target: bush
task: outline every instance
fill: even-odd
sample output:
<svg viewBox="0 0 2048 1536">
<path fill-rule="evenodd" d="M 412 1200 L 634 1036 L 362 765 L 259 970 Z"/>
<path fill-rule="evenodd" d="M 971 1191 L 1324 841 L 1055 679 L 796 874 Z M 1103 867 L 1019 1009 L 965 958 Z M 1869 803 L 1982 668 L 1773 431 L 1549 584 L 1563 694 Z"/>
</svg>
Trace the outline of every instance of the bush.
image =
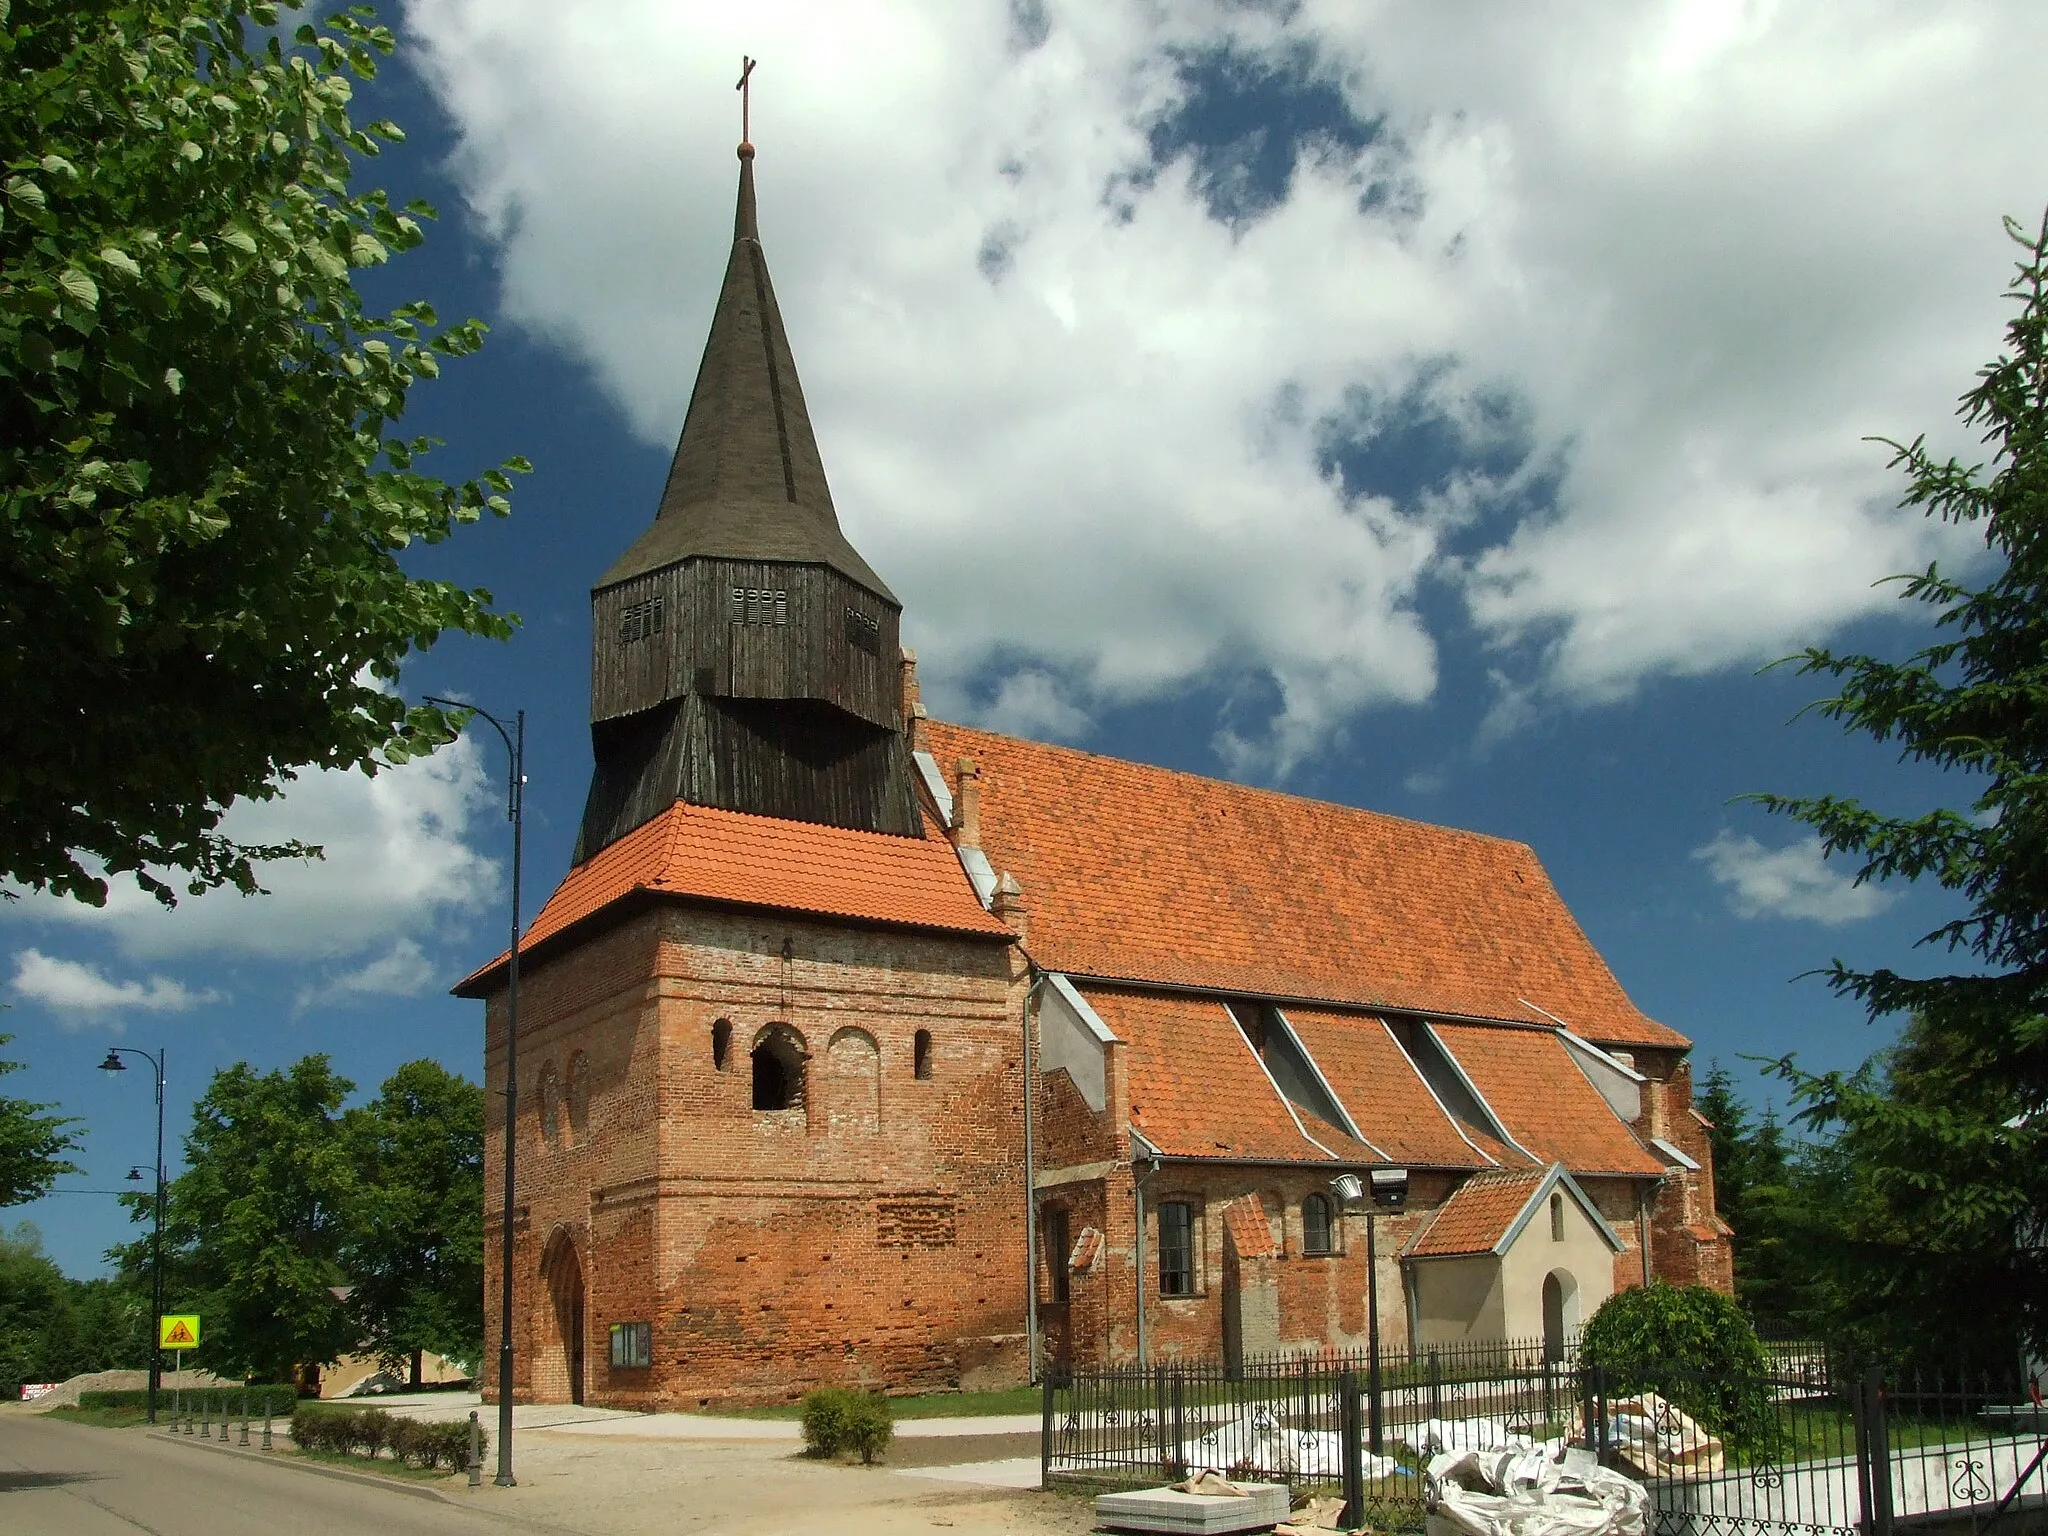
<svg viewBox="0 0 2048 1536">
<path fill-rule="evenodd" d="M 814 1455 L 829 1456 L 850 1450 L 858 1450 L 864 1463 L 871 1464 L 893 1439 L 893 1411 L 887 1398 L 879 1393 L 863 1393 L 831 1386 L 808 1393 L 802 1401 L 802 1426 L 807 1448 Z"/>
<path fill-rule="evenodd" d="M 1581 1363 L 1604 1371 L 1609 1399 L 1654 1390 L 1734 1448 L 1753 1449 L 1766 1445 L 1777 1429 L 1769 1379 L 1772 1363 L 1751 1322 L 1730 1297 L 1702 1286 L 1673 1286 L 1661 1279 L 1647 1286 L 1614 1293 L 1587 1323 L 1581 1341 Z"/>
<path fill-rule="evenodd" d="M 251 1417 L 261 1418 L 267 1403 L 272 1414 L 284 1415 L 295 1411 L 298 1400 L 294 1386 L 272 1384 L 248 1387 L 184 1387 L 179 1398 L 187 1411 L 197 1415 L 204 1408 L 217 1417 L 224 1411 L 236 1419 L 242 1415 L 245 1393 Z M 90 1390 L 80 1393 L 79 1406 L 83 1408 L 141 1408 L 147 1404 L 147 1389 L 123 1389 L 119 1390 Z M 174 1399 L 172 1383 L 168 1374 L 159 1392 L 159 1415 L 167 1415 Z"/>
<path fill-rule="evenodd" d="M 470 1425 L 467 1421 L 420 1421 L 398 1417 L 380 1409 L 342 1410 L 302 1406 L 291 1418 L 291 1438 L 303 1450 L 375 1457 L 386 1450 L 400 1462 L 427 1469 L 468 1470 Z M 489 1449 L 489 1432 L 480 1430 L 480 1451 Z"/>
</svg>

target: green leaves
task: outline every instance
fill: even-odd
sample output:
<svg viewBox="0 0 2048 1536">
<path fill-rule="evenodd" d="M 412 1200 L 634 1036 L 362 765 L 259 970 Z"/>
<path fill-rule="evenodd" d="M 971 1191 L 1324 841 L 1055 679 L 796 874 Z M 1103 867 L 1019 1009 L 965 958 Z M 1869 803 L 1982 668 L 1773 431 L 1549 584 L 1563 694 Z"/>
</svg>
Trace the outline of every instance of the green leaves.
<svg viewBox="0 0 2048 1536">
<path fill-rule="evenodd" d="M 78 1121 L 46 1113 L 54 1106 L 0 1096 L 0 1208 L 36 1199 L 48 1191 L 57 1176 L 79 1171 L 66 1154 L 79 1148 L 83 1137 L 72 1128 Z M 0 1077 L 18 1070 L 21 1064 L 0 1058 Z M 4 1046 L 14 1037 L 0 1033 L 0 1046 Z"/>
<path fill-rule="evenodd" d="M 449 631 L 503 637 L 511 628 L 483 592 L 409 576 L 398 553 L 508 505 L 502 479 L 447 484 L 426 471 L 424 441 L 387 460 L 382 447 L 417 381 L 482 343 L 476 322 L 441 329 L 426 305 L 367 313 L 350 274 L 418 245 L 427 211 L 351 184 L 364 147 L 394 139 L 394 127 L 349 121 L 350 84 L 392 46 L 389 32 L 353 12 L 284 37 L 245 31 L 297 6 L 251 7 L 242 0 L 155 0 L 148 6 L 14 0 L 8 69 L 0 78 L 0 422 L 0 716 L 10 748 L 0 763 L 0 876 L 99 903 L 109 874 L 130 873 L 167 901 L 177 885 L 256 887 L 255 856 L 218 836 L 223 809 L 239 797 L 264 797 L 297 766 L 371 767 L 415 746 L 403 705 L 378 688 L 409 654 Z"/>
<path fill-rule="evenodd" d="M 1928 880 L 1952 894 L 1958 914 L 1926 934 L 1921 943 L 1962 962 L 1924 976 L 1834 962 L 1825 972 L 1834 990 L 1862 1001 L 1873 1016 L 1912 1015 L 1900 1052 L 1855 1074 L 1805 1074 L 1788 1058 L 1777 1065 L 1813 1129 L 1833 1131 L 1855 1220 L 1853 1249 L 1883 1256 L 1842 1287 L 1846 1307 L 1872 1335 L 1927 1344 L 1934 1293 L 1920 1278 L 1938 1254 L 1942 1293 L 1972 1296 L 1971 1316 L 1944 1319 L 1989 1356 L 2010 1355 L 2015 1333 L 2048 1345 L 2048 1298 L 2038 1234 L 2048 1229 L 2048 1190 L 2031 1126 L 2048 1126 L 2048 417 L 2048 214 L 2033 234 L 2006 220 L 2007 235 L 2024 251 L 2008 294 L 2017 306 L 2003 353 L 1982 371 L 1957 412 L 1991 450 L 1983 464 L 1933 459 L 1921 439 L 1888 445 L 1908 484 L 1902 501 L 1944 521 L 1979 526 L 1992 560 L 1984 583 L 1974 586 L 1934 568 L 1897 578 L 1901 600 L 1924 606 L 1938 637 L 1903 660 L 1811 649 L 1791 661 L 1800 673 L 1830 678 L 1837 691 L 1812 707 L 1850 732 L 1897 745 L 1903 757 L 1948 769 L 1957 803 L 1894 815 L 1841 796 L 1756 796 L 1766 808 L 1814 828 L 1827 852 L 1853 861 L 1860 879 Z"/>
</svg>

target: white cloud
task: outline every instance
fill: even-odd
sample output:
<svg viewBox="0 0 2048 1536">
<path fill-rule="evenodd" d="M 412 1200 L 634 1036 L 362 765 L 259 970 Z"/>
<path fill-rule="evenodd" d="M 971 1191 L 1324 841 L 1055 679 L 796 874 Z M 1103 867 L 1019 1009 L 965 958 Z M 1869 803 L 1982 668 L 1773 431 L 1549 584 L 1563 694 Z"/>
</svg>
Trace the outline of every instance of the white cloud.
<svg viewBox="0 0 2048 1536">
<path fill-rule="evenodd" d="M 118 1011 L 183 1012 L 220 1000 L 214 990 L 194 992 L 175 980 L 156 974 L 143 981 L 114 981 L 94 965 L 46 955 L 33 947 L 16 952 L 12 988 L 17 995 L 66 1014 L 101 1014 Z"/>
<path fill-rule="evenodd" d="M 1831 927 L 1872 917 L 1898 901 L 1901 893 L 1853 883 L 1853 877 L 1828 868 L 1817 836 L 1773 851 L 1748 835 L 1737 836 L 1723 830 L 1710 842 L 1694 850 L 1692 857 L 1705 863 L 1713 880 L 1727 889 L 1730 907 L 1744 918 L 1777 917 L 1808 919 Z"/>
<path fill-rule="evenodd" d="M 1942 545 L 1924 518 L 1891 510 L 1898 487 L 1865 434 L 1937 431 L 1997 336 L 2008 259 L 1997 217 L 2036 208 L 2048 98 L 2034 79 L 2048 14 L 2030 0 L 1930 9 L 1896 0 L 1628 0 L 1556 9 L 1306 0 L 1285 19 L 1231 4 L 1047 3 L 1044 44 L 1022 50 L 998 0 L 679 7 L 662 0 L 409 0 L 406 20 L 463 138 L 457 175 L 504 241 L 505 310 L 587 360 L 649 442 L 674 440 L 725 256 L 734 171 L 732 61 L 758 54 L 753 110 L 765 245 L 847 531 L 903 597 L 934 709 L 959 713 L 981 698 L 1019 728 L 1072 732 L 1103 707 L 1210 683 L 1234 701 L 1217 745 L 1239 770 L 1282 772 L 1362 710 L 1430 696 L 1437 648 L 1412 599 L 1429 576 L 1452 582 L 1521 697 L 1621 698 L 1646 677 L 1751 665 L 1896 601 L 1870 584 Z M 1301 42 L 1383 136 L 1357 153 L 1326 145 L 1301 163 L 1285 203 L 1234 229 L 1210 217 L 1185 159 L 1138 186 L 1152 124 L 1186 95 L 1171 53 L 1229 40 L 1270 58 Z M 1479 476 L 1405 504 L 1350 493 L 1321 469 L 1327 423 L 1369 436 L 1389 401 L 1422 394 L 1460 415 L 1485 391 L 1512 397 L 1556 493 L 1514 513 L 1537 480 Z M 1392 180 L 1413 192 L 1362 209 L 1365 188 Z"/>
<path fill-rule="evenodd" d="M 1069 691 L 1060 681 L 1042 669 L 1026 668 L 1003 677 L 991 702 L 977 712 L 988 727 L 1011 734 L 1044 739 L 1069 740 L 1084 737 L 1092 723 L 1088 715 L 1069 701 Z"/>
<path fill-rule="evenodd" d="M 367 997 L 410 997 L 420 995 L 437 981 L 446 979 L 413 939 L 401 938 L 385 953 L 358 968 L 329 973 L 319 984 L 302 987 L 297 995 L 297 1007 L 302 1010 L 317 1006 L 351 1001 Z"/>
<path fill-rule="evenodd" d="M 434 754 L 370 776 L 338 771 L 311 772 L 292 782 L 275 801 L 236 803 L 222 824 L 225 834 L 243 843 L 302 842 L 323 847 L 324 858 L 264 865 L 258 874 L 268 894 L 249 897 L 221 890 L 182 899 L 168 911 L 128 880 L 113 881 L 106 907 L 96 909 L 47 895 L 27 894 L 11 908 L 10 920 L 64 924 L 106 935 L 127 956 L 148 957 L 205 952 L 301 961 L 346 957 L 405 941 L 499 901 L 501 868 L 470 843 L 472 835 L 497 830 L 489 811 L 497 803 L 479 747 L 467 736 Z"/>
</svg>

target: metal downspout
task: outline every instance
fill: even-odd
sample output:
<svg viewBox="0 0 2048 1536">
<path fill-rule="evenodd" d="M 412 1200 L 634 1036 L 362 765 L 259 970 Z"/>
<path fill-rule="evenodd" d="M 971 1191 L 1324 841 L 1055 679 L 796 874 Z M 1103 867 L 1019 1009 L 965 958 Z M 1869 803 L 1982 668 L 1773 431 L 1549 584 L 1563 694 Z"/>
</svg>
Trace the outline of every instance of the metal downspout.
<svg viewBox="0 0 2048 1536">
<path fill-rule="evenodd" d="M 1141 1176 L 1137 1174 L 1138 1160 L 1134 1155 L 1133 1163 L 1134 1181 L 1133 1188 L 1136 1223 L 1134 1240 L 1136 1291 L 1137 1352 L 1140 1365 L 1150 1365 L 1145 1291 L 1145 1216 L 1143 1192 L 1144 1183 L 1159 1172 L 1160 1162 L 1156 1155 L 1152 1160 L 1150 1170 Z"/>
</svg>

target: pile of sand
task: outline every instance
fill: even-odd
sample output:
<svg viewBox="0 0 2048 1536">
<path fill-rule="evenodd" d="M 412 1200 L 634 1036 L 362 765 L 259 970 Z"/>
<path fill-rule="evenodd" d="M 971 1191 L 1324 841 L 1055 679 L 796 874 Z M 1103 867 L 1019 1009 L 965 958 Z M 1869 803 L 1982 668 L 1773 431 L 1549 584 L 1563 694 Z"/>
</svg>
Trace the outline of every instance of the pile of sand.
<svg viewBox="0 0 2048 1536">
<path fill-rule="evenodd" d="M 57 1386 L 55 1390 L 35 1400 L 30 1406 L 38 1410 L 78 1405 L 81 1393 L 88 1391 L 119 1390 L 146 1390 L 149 1373 L 145 1370 L 107 1370 L 78 1375 Z M 188 1370 L 182 1374 L 183 1385 L 188 1387 L 211 1386 L 240 1386 L 240 1382 L 218 1377 L 204 1371 Z M 173 1373 L 167 1371 L 163 1376 L 161 1390 L 168 1393 L 174 1385 Z"/>
</svg>

